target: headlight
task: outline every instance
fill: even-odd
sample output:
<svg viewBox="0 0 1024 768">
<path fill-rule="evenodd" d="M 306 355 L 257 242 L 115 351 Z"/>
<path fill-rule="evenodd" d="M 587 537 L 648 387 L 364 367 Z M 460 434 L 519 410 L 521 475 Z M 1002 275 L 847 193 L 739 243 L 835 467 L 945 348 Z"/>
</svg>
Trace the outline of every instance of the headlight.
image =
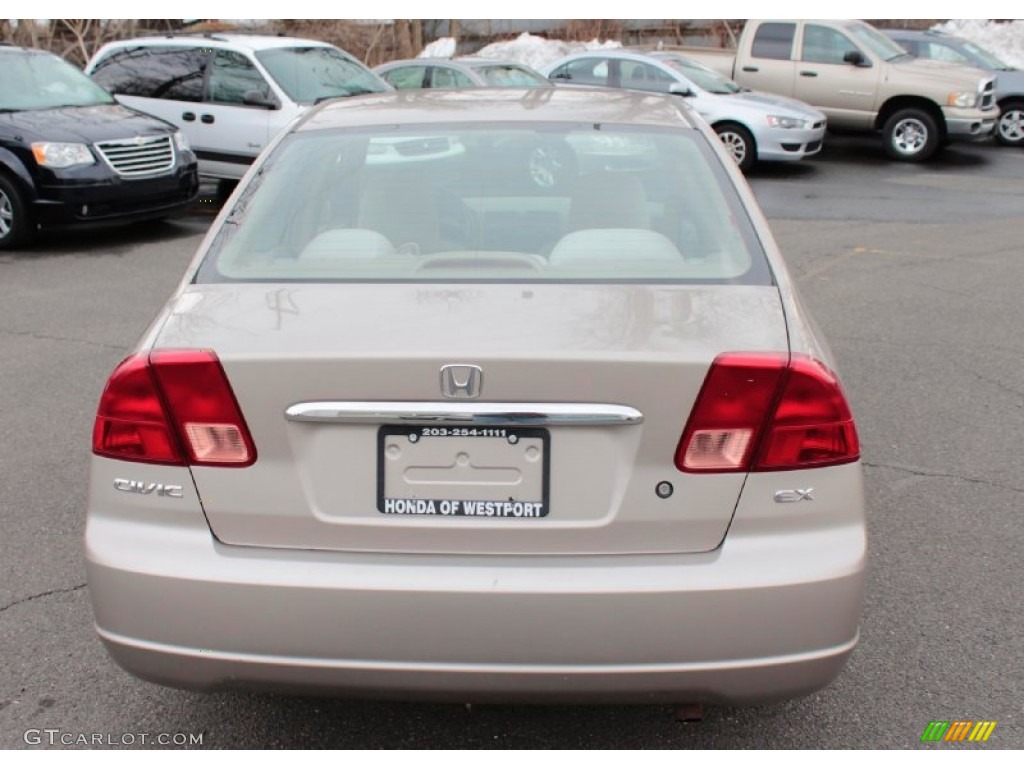
<svg viewBox="0 0 1024 768">
<path fill-rule="evenodd" d="M 174 143 L 179 152 L 186 152 L 190 150 L 190 145 L 186 136 L 181 132 L 179 131 L 174 133 Z"/>
<path fill-rule="evenodd" d="M 770 126 L 778 128 L 791 129 L 801 129 L 807 127 L 807 121 L 792 117 L 772 115 L 767 115 L 767 121 Z"/>
<path fill-rule="evenodd" d="M 83 144 L 67 143 L 37 142 L 31 144 L 36 162 L 41 166 L 53 168 L 66 168 L 79 165 L 90 165 L 96 162 L 94 157 L 87 146 Z"/>
<path fill-rule="evenodd" d="M 965 108 L 973 108 L 977 105 L 978 95 L 974 92 L 953 92 L 948 95 L 947 105 L 950 106 Z"/>
</svg>

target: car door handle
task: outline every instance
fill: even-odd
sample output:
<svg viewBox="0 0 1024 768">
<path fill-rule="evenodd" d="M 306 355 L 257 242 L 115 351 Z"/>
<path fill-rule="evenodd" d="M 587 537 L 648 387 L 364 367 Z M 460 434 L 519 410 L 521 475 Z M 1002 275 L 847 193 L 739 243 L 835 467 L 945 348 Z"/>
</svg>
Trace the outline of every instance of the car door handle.
<svg viewBox="0 0 1024 768">
<path fill-rule="evenodd" d="M 215 119 L 213 115 L 209 114 L 203 114 L 200 119 L 202 123 L 206 124 L 210 124 L 214 123 Z"/>
<path fill-rule="evenodd" d="M 742 71 L 747 72 L 758 72 L 759 68 L 758 67 L 748 66 L 744 66 L 743 68 L 742 66 Z"/>
<path fill-rule="evenodd" d="M 819 73 L 812 71 L 802 71 L 801 70 L 800 75 L 804 77 L 817 77 Z"/>
<path fill-rule="evenodd" d="M 192 122 L 196 120 L 196 116 L 194 112 L 186 112 L 182 114 L 182 119 L 185 121 Z"/>
</svg>

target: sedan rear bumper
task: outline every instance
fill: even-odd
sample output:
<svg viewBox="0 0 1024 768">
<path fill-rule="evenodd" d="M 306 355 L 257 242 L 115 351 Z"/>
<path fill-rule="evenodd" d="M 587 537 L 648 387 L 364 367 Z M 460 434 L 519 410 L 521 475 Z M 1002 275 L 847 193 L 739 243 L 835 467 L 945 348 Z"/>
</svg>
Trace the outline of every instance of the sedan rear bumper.
<svg viewBox="0 0 1024 768">
<path fill-rule="evenodd" d="M 166 685 L 195 690 L 254 690 L 356 697 L 470 702 L 623 703 L 673 703 L 696 702 L 753 703 L 797 697 L 821 688 L 839 674 L 858 640 L 856 636 L 842 645 L 809 653 L 714 663 L 623 665 L 556 665 L 407 663 L 328 658 L 308 658 L 235 654 L 146 643 L 98 629 L 101 638 L 117 664 L 138 677 Z"/>
<path fill-rule="evenodd" d="M 88 577 L 99 633 L 114 659 L 134 675 L 166 685 L 203 690 L 254 688 L 301 692 L 457 700 L 602 701 L 754 703 L 799 696 L 824 686 L 838 674 L 857 641 L 866 542 L 859 516 L 820 529 L 766 533 L 762 521 L 736 522 L 723 545 L 715 552 L 681 555 L 497 557 L 340 553 L 226 546 L 215 541 L 199 513 L 164 520 L 150 512 L 131 519 L 115 508 L 107 515 L 93 507 L 87 529 Z M 839 474 L 860 469 L 841 467 L 829 471 Z"/>
</svg>

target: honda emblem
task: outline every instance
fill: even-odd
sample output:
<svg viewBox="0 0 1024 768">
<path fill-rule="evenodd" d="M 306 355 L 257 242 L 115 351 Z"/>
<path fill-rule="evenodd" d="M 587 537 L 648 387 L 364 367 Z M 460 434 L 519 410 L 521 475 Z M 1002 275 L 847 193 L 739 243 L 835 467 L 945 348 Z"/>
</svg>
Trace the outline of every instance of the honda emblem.
<svg viewBox="0 0 1024 768">
<path fill-rule="evenodd" d="M 440 386 L 443 397 L 454 399 L 471 399 L 479 397 L 481 393 L 483 380 L 483 371 L 479 366 L 467 364 L 453 364 L 442 366 L 440 370 Z"/>
</svg>

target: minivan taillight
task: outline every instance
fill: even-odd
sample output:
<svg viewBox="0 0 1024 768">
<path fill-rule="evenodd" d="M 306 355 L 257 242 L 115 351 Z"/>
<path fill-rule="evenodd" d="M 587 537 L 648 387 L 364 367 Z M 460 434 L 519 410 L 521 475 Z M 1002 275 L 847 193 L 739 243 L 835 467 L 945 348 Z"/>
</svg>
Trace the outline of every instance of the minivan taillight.
<svg viewBox="0 0 1024 768">
<path fill-rule="evenodd" d="M 729 353 L 718 356 L 710 368 L 685 428 L 676 452 L 675 463 L 680 471 L 696 473 L 751 471 L 779 471 L 848 463 L 859 459 L 859 442 L 851 413 L 837 376 L 822 363 L 809 356 L 766 353 Z"/>
<path fill-rule="evenodd" d="M 156 350 L 147 355 L 134 355 L 122 362 L 111 375 L 100 401 L 93 433 L 93 451 L 98 455 L 130 461 L 179 465 L 250 466 L 256 459 L 255 447 L 220 362 L 212 350 Z"/>
</svg>

